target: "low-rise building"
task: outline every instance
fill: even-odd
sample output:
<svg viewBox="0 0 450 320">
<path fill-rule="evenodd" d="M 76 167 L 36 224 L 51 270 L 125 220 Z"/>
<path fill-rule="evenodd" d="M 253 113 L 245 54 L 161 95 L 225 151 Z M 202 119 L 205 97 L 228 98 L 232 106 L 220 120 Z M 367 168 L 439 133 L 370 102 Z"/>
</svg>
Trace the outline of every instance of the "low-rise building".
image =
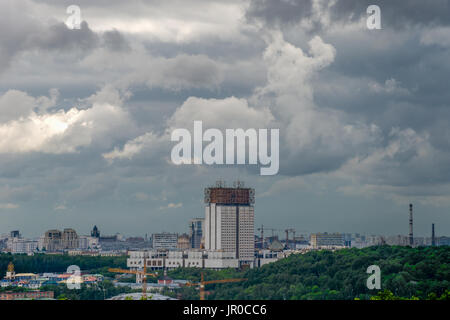
<svg viewBox="0 0 450 320">
<path fill-rule="evenodd" d="M 34 299 L 53 299 L 54 297 L 54 292 L 52 291 L 27 291 L 25 292 L 0 292 L 0 300 L 15 300 Z"/>
<path fill-rule="evenodd" d="M 326 233 L 317 233 L 311 234 L 311 238 L 310 241 L 311 245 L 314 249 L 325 248 L 334 248 L 345 247 L 344 235 L 339 233 L 328 233 L 324 232 Z"/>
<path fill-rule="evenodd" d="M 214 269 L 235 268 L 239 268 L 239 261 L 235 256 L 233 252 L 198 250 L 153 250 L 155 249 L 147 251 L 130 251 L 127 261 L 128 268 L 135 270 L 142 270 L 144 266 L 144 255 L 146 258 L 146 265 L 148 270 L 157 270 L 172 269 L 180 267 L 189 267 Z"/>
<path fill-rule="evenodd" d="M 178 240 L 178 234 L 176 233 L 170 233 L 164 232 L 162 233 L 156 233 L 152 235 L 152 243 L 153 249 L 175 249 L 177 248 Z"/>
<path fill-rule="evenodd" d="M 27 239 L 16 237 L 12 238 L 9 238 L 8 242 L 7 243 L 7 250 L 13 254 L 32 254 L 36 252 L 38 248 L 38 242 L 37 240 Z"/>
</svg>

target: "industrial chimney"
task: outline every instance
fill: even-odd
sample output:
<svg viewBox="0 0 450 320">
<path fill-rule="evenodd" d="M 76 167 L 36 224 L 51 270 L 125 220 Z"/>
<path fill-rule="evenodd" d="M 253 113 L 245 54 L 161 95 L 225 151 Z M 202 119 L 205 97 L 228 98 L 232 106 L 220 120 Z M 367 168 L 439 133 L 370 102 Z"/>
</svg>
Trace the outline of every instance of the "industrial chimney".
<svg viewBox="0 0 450 320">
<path fill-rule="evenodd" d="M 432 227 L 432 234 L 431 245 L 434 246 L 435 246 L 435 225 L 433 222 Z"/>
<path fill-rule="evenodd" d="M 411 203 L 409 206 L 410 211 L 409 222 L 409 242 L 410 246 L 412 246 L 414 245 L 413 232 L 413 206 Z"/>
</svg>

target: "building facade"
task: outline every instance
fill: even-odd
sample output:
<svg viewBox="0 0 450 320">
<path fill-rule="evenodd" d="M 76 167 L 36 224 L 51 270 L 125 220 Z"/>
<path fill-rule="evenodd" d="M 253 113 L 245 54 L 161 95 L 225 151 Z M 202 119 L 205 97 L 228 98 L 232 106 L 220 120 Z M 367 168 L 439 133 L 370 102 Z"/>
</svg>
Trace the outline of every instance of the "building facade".
<svg viewBox="0 0 450 320">
<path fill-rule="evenodd" d="M 154 250 L 142 251 L 130 251 L 126 266 L 132 270 L 142 270 L 144 266 L 144 257 L 146 257 L 146 265 L 148 270 L 159 270 L 172 269 L 180 267 L 219 269 L 230 268 L 239 268 L 239 260 L 235 258 L 234 253 L 232 252 L 198 250 L 187 249 L 189 250 Z"/>
<path fill-rule="evenodd" d="M 75 249 L 79 247 L 79 239 L 77 234 L 75 230 L 70 228 L 67 228 L 62 231 L 55 229 L 49 230 L 45 233 L 40 245 L 41 249 L 47 252 L 55 252 L 62 251 L 68 249 Z"/>
<path fill-rule="evenodd" d="M 79 241 L 77 233 L 74 229 L 69 228 L 65 228 L 62 234 L 62 248 L 65 249 L 74 249 L 79 247 Z"/>
<path fill-rule="evenodd" d="M 324 232 L 326 233 L 317 233 L 311 234 L 310 242 L 312 247 L 316 249 L 319 248 L 345 247 L 345 239 L 343 234 L 337 233 L 328 233 Z"/>
<path fill-rule="evenodd" d="M 54 292 L 52 291 L 29 291 L 27 292 L 0 292 L 0 300 L 14 300 L 33 299 L 53 299 L 54 297 Z"/>
<path fill-rule="evenodd" d="M 13 254 L 31 254 L 37 251 L 38 245 L 38 241 L 36 240 L 20 238 L 14 237 L 16 238 L 10 238 L 7 243 L 7 247 L 9 251 Z"/>
<path fill-rule="evenodd" d="M 177 249 L 190 249 L 191 243 L 189 235 L 185 234 L 183 234 L 178 237 L 177 245 Z"/>
<path fill-rule="evenodd" d="M 163 232 L 165 233 L 156 233 L 152 235 L 152 243 L 153 249 L 175 249 L 177 248 L 178 240 L 178 234 L 176 233 L 169 233 Z"/>
<path fill-rule="evenodd" d="M 208 251 L 221 251 L 233 254 L 234 258 L 239 260 L 239 265 L 253 265 L 255 252 L 254 235 L 254 189 L 238 186 L 234 188 L 227 188 L 220 185 L 218 187 L 205 188 L 205 224 L 204 228 L 205 232 L 205 249 Z"/>
<path fill-rule="evenodd" d="M 62 233 L 60 230 L 52 229 L 53 230 L 48 230 L 44 235 L 43 248 L 45 251 L 50 252 L 60 251 L 62 247 Z"/>
<path fill-rule="evenodd" d="M 190 235 L 191 243 L 190 247 L 195 249 L 199 249 L 201 248 L 202 240 L 204 232 L 204 223 L 205 219 L 203 218 L 195 218 L 190 221 L 189 226 Z"/>
</svg>

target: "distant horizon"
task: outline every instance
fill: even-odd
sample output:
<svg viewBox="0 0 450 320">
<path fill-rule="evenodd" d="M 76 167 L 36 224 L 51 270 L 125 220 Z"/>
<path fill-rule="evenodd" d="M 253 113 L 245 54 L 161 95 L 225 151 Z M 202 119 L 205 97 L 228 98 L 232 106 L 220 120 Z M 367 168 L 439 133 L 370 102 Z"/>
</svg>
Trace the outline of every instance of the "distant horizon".
<svg viewBox="0 0 450 320">
<path fill-rule="evenodd" d="M 16 0 L 0 2 L 1 19 L 0 50 L 0 217 L 2 233 L 18 228 L 25 235 L 37 237 L 53 227 L 70 226 L 84 235 L 95 224 L 106 234 L 144 235 L 167 230 L 185 234 L 190 218 L 204 215 L 204 188 L 224 179 L 229 186 L 238 180 L 255 189 L 255 229 L 262 225 L 282 230 L 294 227 L 300 232 L 332 232 L 389 235 L 408 234 L 408 204 L 414 203 L 414 231 L 417 236 L 431 236 L 431 223 L 435 223 L 437 236 L 450 233 L 450 58 L 450 30 L 449 1 L 382 1 L 376 6 L 368 0 L 315 1 L 311 0 L 166 1 L 162 2 L 140 0 L 116 1 L 67 0 Z"/>
<path fill-rule="evenodd" d="M 385 237 L 398 236 L 403 236 L 408 237 L 408 233 L 402 234 L 401 233 L 395 234 L 377 234 L 358 232 L 329 231 L 328 231 L 310 231 L 298 233 L 296 231 L 296 236 L 303 235 L 310 235 L 314 233 L 327 233 L 354 234 L 358 234 L 366 236 L 381 236 Z M 75 230 L 79 236 L 90 236 L 90 231 L 92 231 L 93 225 L 88 233 L 80 233 L 77 229 L 70 226 L 65 226 L 61 227 L 50 228 L 45 230 L 39 235 L 29 236 L 25 235 L 18 229 L 13 229 L 7 232 L 0 232 L 0 235 L 8 235 L 12 231 L 19 230 L 20 234 L 23 238 L 35 239 L 43 236 L 46 231 L 50 230 L 55 229 L 63 231 L 64 228 L 71 228 Z M 102 232 L 101 228 L 97 225 L 100 232 L 100 237 L 105 236 L 110 236 L 121 235 L 126 238 L 135 237 L 140 237 L 145 238 L 145 234 L 125 234 L 120 232 L 104 233 Z M 165 230 L 163 231 L 147 233 L 149 239 L 153 234 L 158 233 L 166 233 L 189 234 L 189 229 L 184 232 L 180 232 L 170 231 Z M 274 236 L 278 235 L 280 240 L 285 240 L 284 230 L 280 230 L 278 234 L 274 232 Z M 431 224 L 430 227 L 430 234 L 428 235 L 415 234 L 414 238 L 418 237 L 421 238 L 431 238 Z M 435 237 L 450 237 L 450 234 L 439 234 L 435 228 Z M 268 235 L 266 232 L 264 237 L 271 237 L 271 231 L 267 231 Z M 261 235 L 257 230 L 254 235 L 259 237 Z M 290 234 L 289 239 L 292 240 L 292 234 Z M 255 231 L 260 226 L 255 226 Z"/>
</svg>

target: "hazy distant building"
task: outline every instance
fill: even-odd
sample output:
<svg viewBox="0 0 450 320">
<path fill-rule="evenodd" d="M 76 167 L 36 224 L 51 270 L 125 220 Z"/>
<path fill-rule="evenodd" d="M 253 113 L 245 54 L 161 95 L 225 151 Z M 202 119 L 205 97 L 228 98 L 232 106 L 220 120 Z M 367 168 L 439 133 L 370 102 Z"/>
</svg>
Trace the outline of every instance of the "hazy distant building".
<svg viewBox="0 0 450 320">
<path fill-rule="evenodd" d="M 410 238 L 409 236 L 401 235 L 393 235 L 395 236 L 390 236 L 384 237 L 385 243 L 385 244 L 390 245 L 402 246 L 406 246 L 410 245 Z"/>
<path fill-rule="evenodd" d="M 203 218 L 196 218 L 191 220 L 189 225 L 190 237 L 191 245 L 190 243 L 191 248 L 195 248 L 199 249 L 201 246 L 202 239 L 204 231 L 204 223 L 205 219 Z"/>
<path fill-rule="evenodd" d="M 169 233 L 163 232 L 165 233 L 156 233 L 152 235 L 152 244 L 154 249 L 175 249 L 177 248 L 178 240 L 178 234 L 176 233 Z"/>
<path fill-rule="evenodd" d="M 100 236 L 99 238 L 99 242 L 101 243 L 114 242 L 118 241 L 117 235 L 103 235 L 105 236 Z"/>
<path fill-rule="evenodd" d="M 62 247 L 62 234 L 61 230 L 53 229 L 46 232 L 45 231 L 44 238 L 43 249 L 48 252 L 51 252 L 60 251 Z"/>
<path fill-rule="evenodd" d="M 274 239 L 270 244 L 268 248 L 270 252 L 271 251 L 276 252 L 283 251 L 284 247 L 284 246 L 278 239 Z"/>
<path fill-rule="evenodd" d="M 305 237 L 304 235 L 299 235 L 294 238 L 293 242 L 295 246 L 295 249 L 300 249 L 309 247 L 309 242 Z"/>
<path fill-rule="evenodd" d="M 93 230 L 91 232 L 91 237 L 99 238 L 100 236 L 100 232 L 97 227 L 98 226 L 94 225 Z"/>
<path fill-rule="evenodd" d="M 145 242 L 145 241 L 144 237 L 130 237 L 126 239 L 127 242 L 132 243 L 140 243 Z"/>
<path fill-rule="evenodd" d="M 233 253 L 234 257 L 239 260 L 239 265 L 253 265 L 255 245 L 254 240 L 254 189 L 249 188 L 245 188 L 239 183 L 233 188 L 227 188 L 220 183 L 215 187 L 205 188 L 205 200 L 206 205 L 205 210 L 205 249 L 208 250 L 220 251 Z"/>
<path fill-rule="evenodd" d="M 99 239 L 95 237 L 85 236 L 79 236 L 78 240 L 79 244 L 78 250 L 79 249 L 83 250 L 92 249 L 98 249 L 100 248 L 99 243 Z"/>
<path fill-rule="evenodd" d="M 31 254 L 37 251 L 38 245 L 38 241 L 36 240 L 19 238 L 17 237 L 13 237 L 15 238 L 10 238 L 7 243 L 7 250 L 13 254 Z"/>
<path fill-rule="evenodd" d="M 311 234 L 310 239 L 311 246 L 316 249 L 318 248 L 335 247 L 344 247 L 345 243 L 344 235 L 339 233 L 328 233 L 324 232 L 326 233 L 317 233 Z"/>
<path fill-rule="evenodd" d="M 20 234 L 19 230 L 14 230 L 10 232 L 10 238 L 19 238 L 21 237 Z"/>
<path fill-rule="evenodd" d="M 62 231 L 55 229 L 49 230 L 45 233 L 42 241 L 43 243 L 38 247 L 43 247 L 40 249 L 50 252 L 55 252 L 64 250 L 69 249 L 75 249 L 79 247 L 79 239 L 77 233 L 74 229 L 70 228 L 66 228 Z"/>
<path fill-rule="evenodd" d="M 177 249 L 188 249 L 191 247 L 191 243 L 189 235 L 185 234 L 181 234 L 183 235 L 178 236 L 177 247 Z"/>
<path fill-rule="evenodd" d="M 436 239 L 437 241 L 437 245 L 442 246 L 449 246 L 450 244 L 450 237 L 442 236 L 441 237 L 437 237 Z"/>
<path fill-rule="evenodd" d="M 63 230 L 62 239 L 62 249 L 74 249 L 79 247 L 78 235 L 77 234 L 75 230 L 71 228 L 67 228 Z"/>
</svg>

